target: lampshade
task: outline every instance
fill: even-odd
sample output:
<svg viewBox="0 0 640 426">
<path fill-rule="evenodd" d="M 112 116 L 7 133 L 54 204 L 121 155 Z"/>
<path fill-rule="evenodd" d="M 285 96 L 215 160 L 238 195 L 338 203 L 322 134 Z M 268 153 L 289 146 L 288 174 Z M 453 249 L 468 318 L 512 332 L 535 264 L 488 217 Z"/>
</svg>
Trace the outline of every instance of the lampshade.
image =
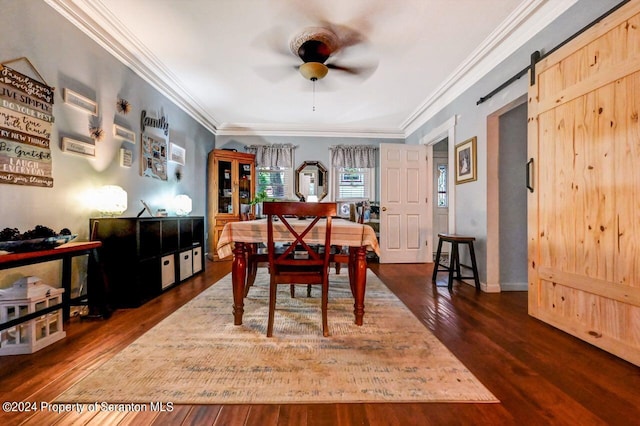
<svg viewBox="0 0 640 426">
<path fill-rule="evenodd" d="M 105 216 L 113 216 L 122 214 L 127 208 L 127 192 L 119 186 L 113 185 L 107 185 L 100 188 L 96 196 L 97 209 Z"/>
<path fill-rule="evenodd" d="M 184 194 L 180 194 L 175 196 L 173 201 L 176 214 L 180 216 L 185 216 L 191 213 L 192 209 L 192 200 L 189 196 Z"/>
<path fill-rule="evenodd" d="M 324 64 L 317 62 L 307 62 L 300 65 L 299 70 L 303 77 L 310 80 L 315 81 L 321 79 L 326 76 L 328 72 L 328 68 Z"/>
</svg>

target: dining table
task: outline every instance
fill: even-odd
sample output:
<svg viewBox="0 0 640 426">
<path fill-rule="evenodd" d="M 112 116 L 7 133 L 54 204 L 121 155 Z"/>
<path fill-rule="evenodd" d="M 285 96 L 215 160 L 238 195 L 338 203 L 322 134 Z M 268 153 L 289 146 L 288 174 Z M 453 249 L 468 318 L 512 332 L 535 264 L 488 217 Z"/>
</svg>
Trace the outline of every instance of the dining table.
<svg viewBox="0 0 640 426">
<path fill-rule="evenodd" d="M 376 234 L 371 226 L 354 222 L 340 218 L 333 218 L 331 232 L 331 246 L 349 247 L 348 266 L 349 280 L 354 301 L 354 307 L 355 325 L 363 325 L 367 267 L 366 252 L 374 252 L 379 256 L 380 250 Z M 247 246 L 256 243 L 265 243 L 267 239 L 267 218 L 225 223 L 216 248 L 219 258 L 223 259 L 233 255 L 232 276 L 234 325 L 241 325 L 244 309 L 245 286 L 247 271 Z M 309 244 L 324 244 L 324 236 L 326 225 L 325 219 L 319 221 L 305 237 L 305 242 Z M 284 243 L 291 242 L 292 238 L 289 230 L 280 221 L 274 221 L 274 241 Z M 304 230 L 307 225 L 305 219 L 290 221 L 296 230 Z"/>
</svg>

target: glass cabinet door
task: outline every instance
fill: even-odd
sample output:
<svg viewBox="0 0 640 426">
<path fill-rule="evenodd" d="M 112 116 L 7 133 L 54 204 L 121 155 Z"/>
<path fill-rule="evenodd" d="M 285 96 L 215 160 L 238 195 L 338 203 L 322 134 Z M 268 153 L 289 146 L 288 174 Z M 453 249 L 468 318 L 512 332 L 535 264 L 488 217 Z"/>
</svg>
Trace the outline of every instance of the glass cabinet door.
<svg viewBox="0 0 640 426">
<path fill-rule="evenodd" d="M 248 163 L 243 163 L 241 160 L 239 163 L 239 205 L 247 204 L 251 201 L 252 193 L 252 176 L 251 174 L 252 164 Z"/>
<path fill-rule="evenodd" d="M 228 161 L 220 160 L 218 163 L 218 213 L 234 213 L 233 204 L 233 190 L 232 161 Z"/>
</svg>

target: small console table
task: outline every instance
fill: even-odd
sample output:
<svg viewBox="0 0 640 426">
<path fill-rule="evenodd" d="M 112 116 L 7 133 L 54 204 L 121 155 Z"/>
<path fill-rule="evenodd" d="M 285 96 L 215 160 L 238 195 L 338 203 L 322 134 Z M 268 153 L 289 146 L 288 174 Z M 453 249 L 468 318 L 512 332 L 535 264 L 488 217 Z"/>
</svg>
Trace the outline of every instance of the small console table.
<svg viewBox="0 0 640 426">
<path fill-rule="evenodd" d="M 0 270 L 57 260 L 62 260 L 62 286 L 65 290 L 62 296 L 62 303 L 35 312 L 4 323 L 0 323 L 0 331 L 59 309 L 63 309 L 63 318 L 66 322 L 70 317 L 70 307 L 87 304 L 90 312 L 99 312 L 101 317 L 108 317 L 110 313 L 106 306 L 105 297 L 105 283 L 102 274 L 97 250 L 103 245 L 99 240 L 89 242 L 71 242 L 52 249 L 22 253 L 16 253 L 0 255 Z M 81 255 L 89 255 L 87 283 L 87 294 L 71 298 L 71 264 L 72 258 Z"/>
</svg>

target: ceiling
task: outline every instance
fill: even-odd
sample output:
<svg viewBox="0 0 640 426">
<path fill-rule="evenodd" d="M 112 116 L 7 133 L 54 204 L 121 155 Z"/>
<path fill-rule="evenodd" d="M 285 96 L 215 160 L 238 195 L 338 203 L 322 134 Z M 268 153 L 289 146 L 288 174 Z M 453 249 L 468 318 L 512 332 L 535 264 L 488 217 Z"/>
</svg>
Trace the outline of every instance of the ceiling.
<svg viewBox="0 0 640 426">
<path fill-rule="evenodd" d="M 235 0 L 45 0 L 49 4 L 215 134 L 255 134 L 349 136 L 404 138 L 577 0 Z M 304 79 L 295 68 L 303 62 L 289 50 L 289 41 L 307 27 L 327 23 L 339 27 L 342 34 L 357 34 L 362 42 L 341 50 L 329 59 L 345 66 L 364 66 L 368 72 L 357 76 L 331 69 L 325 78 L 314 83 Z"/>
</svg>

